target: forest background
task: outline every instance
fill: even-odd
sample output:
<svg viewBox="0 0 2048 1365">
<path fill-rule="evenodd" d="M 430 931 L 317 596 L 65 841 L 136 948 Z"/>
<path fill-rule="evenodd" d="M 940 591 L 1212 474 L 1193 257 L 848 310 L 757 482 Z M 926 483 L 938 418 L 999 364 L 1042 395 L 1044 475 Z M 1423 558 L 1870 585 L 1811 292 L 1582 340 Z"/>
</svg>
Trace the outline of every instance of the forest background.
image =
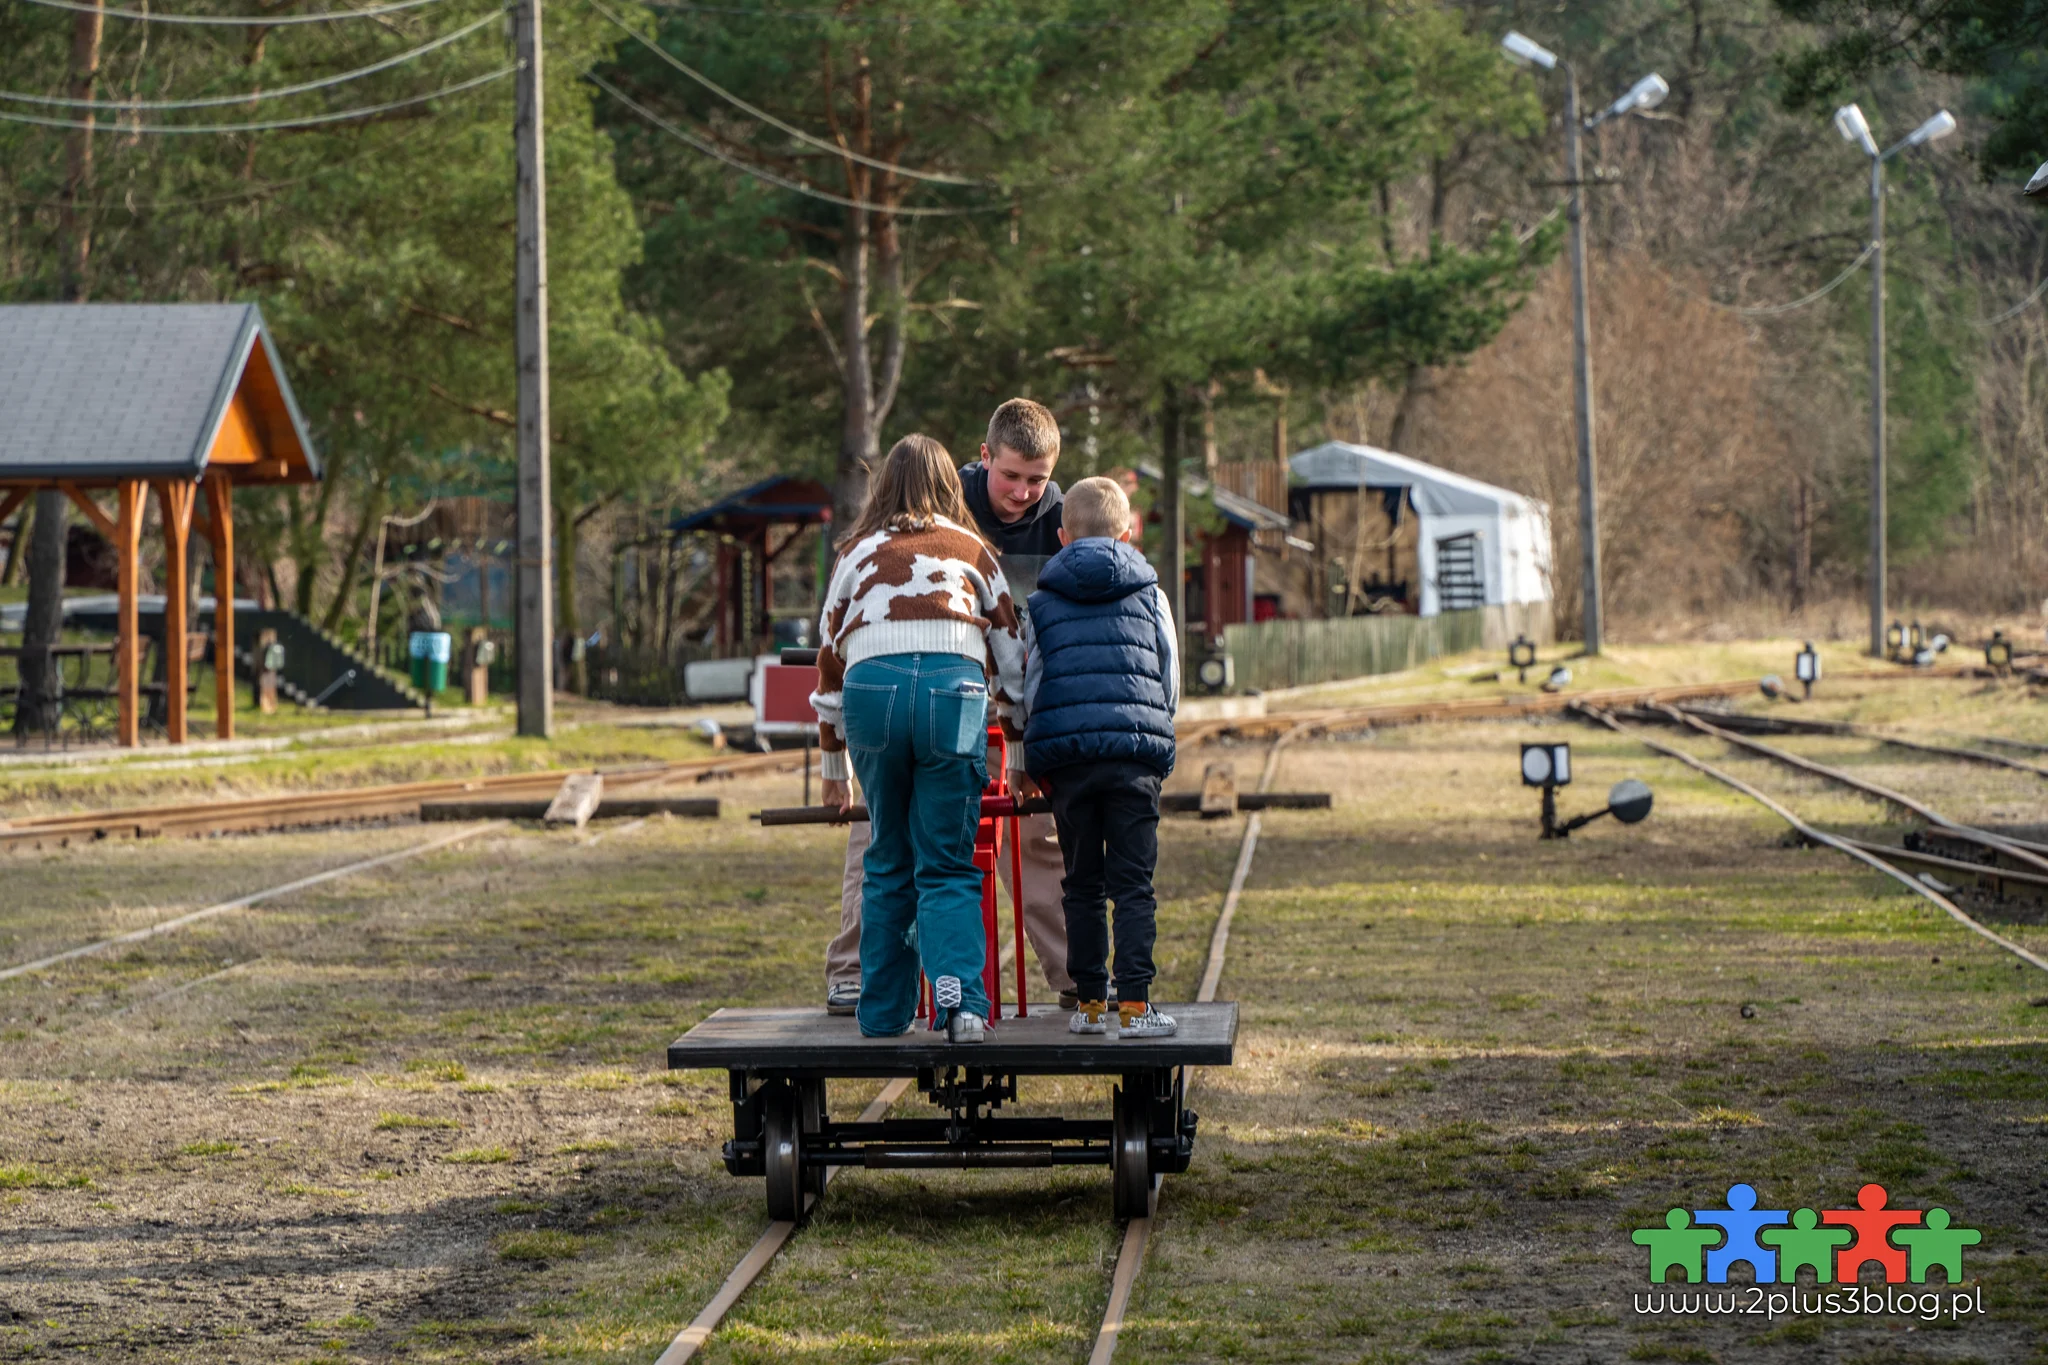
<svg viewBox="0 0 2048 1365">
<path fill-rule="evenodd" d="M 564 629 L 604 627 L 615 556 L 682 510 L 775 472 L 832 482 L 842 513 L 860 497 L 862 461 L 914 429 L 971 458 L 989 409 L 1016 392 L 1048 402 L 1067 433 L 1062 479 L 1161 458 L 1252 460 L 1333 437 L 1382 445 L 1543 498 L 1553 508 L 1560 630 L 1571 633 L 1578 599 L 1568 297 L 1561 256 L 1561 79 L 1508 64 L 1497 39 L 1517 27 L 1575 63 L 1589 110 L 1656 69 L 1673 89 L 1654 117 L 1613 120 L 1587 146 L 1607 609 L 1622 639 L 1750 614 L 1854 638 L 1866 545 L 1868 280 L 1860 271 L 1805 307 L 1769 312 L 1842 276 L 1865 245 L 1868 163 L 1828 126 L 1834 103 L 1858 99 L 1887 146 L 1941 106 L 1956 111 L 1962 135 L 1890 163 L 1888 263 L 1894 598 L 1974 613 L 2033 611 L 2048 586 L 2048 231 L 2014 187 L 2048 150 L 2048 5 L 2035 0 L 1621 0 L 1335 4 L 1327 0 L 936 0 L 814 8 L 557 0 L 546 11 L 553 410 Z M 437 0 L 345 22 L 293 24 L 299 0 L 185 0 L 171 15 L 266 15 L 269 26 L 148 23 L 23 1 L 0 17 L 0 300 L 259 301 L 277 337 L 330 474 L 316 489 L 238 494 L 245 587 L 353 635 L 367 615 L 369 543 L 382 518 L 450 493 L 511 497 L 513 167 L 507 27 L 491 3 Z"/>
</svg>

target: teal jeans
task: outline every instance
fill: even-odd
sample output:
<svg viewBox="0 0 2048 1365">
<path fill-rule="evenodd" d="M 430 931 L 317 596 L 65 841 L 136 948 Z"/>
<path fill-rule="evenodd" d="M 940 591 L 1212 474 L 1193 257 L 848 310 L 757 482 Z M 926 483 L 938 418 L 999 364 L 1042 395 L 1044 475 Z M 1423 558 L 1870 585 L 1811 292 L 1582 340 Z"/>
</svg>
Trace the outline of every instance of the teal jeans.
<svg viewBox="0 0 2048 1365">
<path fill-rule="evenodd" d="M 940 1024 L 957 1008 L 986 1017 L 990 1009 L 982 978 L 986 948 L 981 906 L 982 875 L 972 862 L 981 793 L 986 784 L 987 691 L 982 663 L 954 654 L 900 654 L 862 660 L 847 672 L 844 687 L 844 730 L 848 754 L 869 812 L 871 840 L 864 859 L 861 947 L 862 991 L 856 1017 L 864 1036 L 891 1036 L 906 1031 L 916 1016 L 919 965 L 932 984 Z"/>
</svg>

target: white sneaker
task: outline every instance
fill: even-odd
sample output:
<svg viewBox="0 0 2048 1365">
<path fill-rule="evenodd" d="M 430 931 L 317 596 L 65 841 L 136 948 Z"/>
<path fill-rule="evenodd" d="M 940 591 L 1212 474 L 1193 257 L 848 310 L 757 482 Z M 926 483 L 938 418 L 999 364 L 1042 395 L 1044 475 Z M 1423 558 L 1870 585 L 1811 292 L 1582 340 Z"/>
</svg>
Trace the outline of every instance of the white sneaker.
<svg viewBox="0 0 2048 1365">
<path fill-rule="evenodd" d="M 1178 1029 L 1174 1017 L 1160 1013 L 1149 1003 L 1120 1007 L 1118 1037 L 1123 1038 L 1159 1038 L 1173 1036 Z"/>
<path fill-rule="evenodd" d="M 947 1029 L 949 1043 L 979 1043 L 984 1041 L 985 1022 L 982 1017 L 967 1011 L 956 1009 L 948 1016 Z"/>
<path fill-rule="evenodd" d="M 1108 1030 L 1106 1016 L 1108 1008 L 1104 1001 L 1077 1002 L 1076 1008 L 1070 1019 L 1069 1029 L 1071 1033 L 1101 1035 L 1106 1034 Z"/>
<path fill-rule="evenodd" d="M 829 987 L 826 1003 L 826 1009 L 829 1015 L 842 1016 L 851 1015 L 856 1012 L 861 993 L 861 988 L 859 982 L 840 982 Z"/>
</svg>

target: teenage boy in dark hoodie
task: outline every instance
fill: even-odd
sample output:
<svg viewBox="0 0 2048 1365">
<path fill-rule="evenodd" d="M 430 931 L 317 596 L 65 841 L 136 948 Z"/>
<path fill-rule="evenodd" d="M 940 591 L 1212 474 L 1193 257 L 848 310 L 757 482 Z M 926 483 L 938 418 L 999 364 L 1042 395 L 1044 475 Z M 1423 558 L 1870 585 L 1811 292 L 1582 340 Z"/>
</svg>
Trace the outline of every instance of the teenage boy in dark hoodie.
<svg viewBox="0 0 2048 1365">
<path fill-rule="evenodd" d="M 1052 412 L 1030 399 L 1014 398 L 1000 405 L 990 420 L 979 460 L 959 470 L 966 501 L 980 532 L 994 548 L 1013 597 L 1020 605 L 1030 595 L 1042 566 L 1060 551 L 1062 493 L 1052 476 L 1060 453 L 1060 431 Z M 1062 1008 L 1074 1009 L 1073 982 L 1066 969 L 1066 927 L 1058 888 L 1064 867 L 1050 817 L 1040 814 L 1020 820 L 1026 935 L 1038 957 L 1049 987 L 1059 993 Z M 841 927 L 827 948 L 827 1011 L 837 1014 L 853 1014 L 859 998 L 862 859 L 867 846 L 868 826 L 851 825 L 842 885 Z M 1011 746 L 1012 770 L 1022 772 L 1021 747 Z"/>
<path fill-rule="evenodd" d="M 1122 487 L 1107 478 L 1088 478 L 1069 489 L 1063 510 L 1062 551 L 1044 567 L 1029 603 L 1034 637 L 1025 677 L 1025 748 L 1028 771 L 1050 797 L 1065 865 L 1063 899 L 1070 970 L 1078 999 L 1069 1029 L 1080 1034 L 1108 1033 L 1109 937 L 1107 903 L 1113 901 L 1117 1032 L 1124 1039 L 1173 1035 L 1176 1021 L 1150 1005 L 1156 904 L 1154 892 L 1160 788 L 1176 761 L 1174 718 L 1180 695 L 1175 621 L 1154 570 L 1129 543 L 1133 513 Z"/>
</svg>

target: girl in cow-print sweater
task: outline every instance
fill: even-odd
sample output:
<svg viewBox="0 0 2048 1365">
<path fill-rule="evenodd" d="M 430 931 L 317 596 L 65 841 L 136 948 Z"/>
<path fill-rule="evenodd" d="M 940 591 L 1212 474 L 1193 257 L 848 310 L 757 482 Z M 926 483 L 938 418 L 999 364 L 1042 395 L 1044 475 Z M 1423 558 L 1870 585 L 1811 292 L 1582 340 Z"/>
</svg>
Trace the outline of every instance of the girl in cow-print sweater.
<svg viewBox="0 0 2048 1365">
<path fill-rule="evenodd" d="M 915 434 L 897 442 L 875 473 L 863 513 L 842 537 L 822 616 L 818 690 L 810 699 L 819 717 L 825 801 L 843 808 L 850 804 L 849 771 L 859 779 L 871 819 L 862 908 L 862 990 L 856 1014 L 863 1035 L 888 1036 L 907 1031 L 914 1017 L 920 957 L 942 1021 L 955 1041 L 980 1041 L 989 1006 L 980 978 L 984 959 L 980 872 L 972 864 L 980 794 L 987 781 L 985 728 L 992 711 L 1013 738 L 1021 734 L 1025 632 L 993 553 L 974 529 L 950 454 L 933 439 Z"/>
</svg>

